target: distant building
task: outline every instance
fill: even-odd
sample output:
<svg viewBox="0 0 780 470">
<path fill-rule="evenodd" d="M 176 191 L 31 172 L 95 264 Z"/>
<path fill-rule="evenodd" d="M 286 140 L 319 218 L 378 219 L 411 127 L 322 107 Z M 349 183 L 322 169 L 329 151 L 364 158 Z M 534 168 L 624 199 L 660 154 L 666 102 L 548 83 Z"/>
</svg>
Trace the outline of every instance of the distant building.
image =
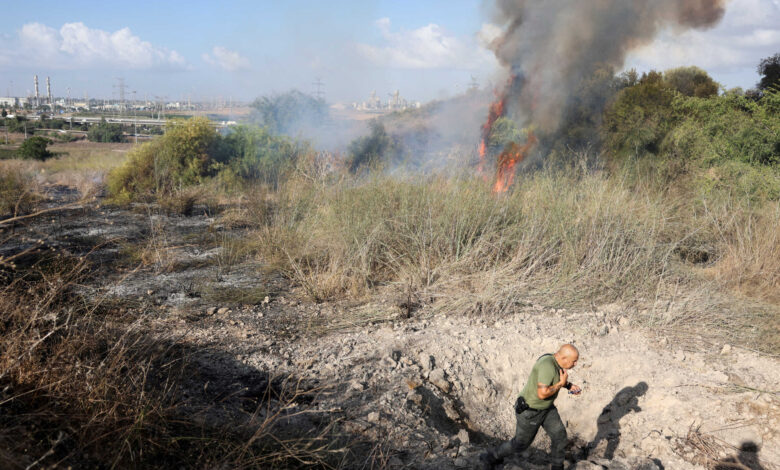
<svg viewBox="0 0 780 470">
<path fill-rule="evenodd" d="M 383 103 L 376 93 L 376 91 L 373 91 L 369 99 L 360 103 L 354 102 L 352 104 L 353 109 L 364 111 L 380 113 L 405 110 L 405 109 L 414 108 L 416 109 L 421 107 L 421 103 L 418 101 L 410 102 L 400 96 L 400 91 L 396 90 L 394 93 L 390 94 L 387 102 Z"/>
<path fill-rule="evenodd" d="M 0 106 L 7 107 L 16 107 L 14 106 L 20 107 L 25 105 L 27 101 L 27 98 L 7 97 L 0 97 Z"/>
</svg>

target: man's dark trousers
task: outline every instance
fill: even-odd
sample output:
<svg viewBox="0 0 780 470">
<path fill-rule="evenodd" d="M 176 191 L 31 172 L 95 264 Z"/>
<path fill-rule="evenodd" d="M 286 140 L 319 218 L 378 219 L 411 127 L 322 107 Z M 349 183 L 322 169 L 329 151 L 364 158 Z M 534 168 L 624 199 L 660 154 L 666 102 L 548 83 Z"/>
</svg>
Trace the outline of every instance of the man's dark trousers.
<svg viewBox="0 0 780 470">
<path fill-rule="evenodd" d="M 563 468 L 565 448 L 567 441 L 567 434 L 556 407 L 553 404 L 550 408 L 543 410 L 528 409 L 519 414 L 516 413 L 516 429 L 515 436 L 509 441 L 502 443 L 493 453 L 493 457 L 498 461 L 502 461 L 507 457 L 513 454 L 522 452 L 531 445 L 540 427 L 544 428 L 545 432 L 550 436 L 552 442 L 551 455 L 552 468 Z"/>
</svg>

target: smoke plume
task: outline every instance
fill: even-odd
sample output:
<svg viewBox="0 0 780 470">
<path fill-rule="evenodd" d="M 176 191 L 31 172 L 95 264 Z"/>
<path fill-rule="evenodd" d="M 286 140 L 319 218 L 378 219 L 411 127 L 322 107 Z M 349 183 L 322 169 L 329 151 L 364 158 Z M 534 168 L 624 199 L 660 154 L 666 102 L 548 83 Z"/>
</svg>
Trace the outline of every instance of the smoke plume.
<svg viewBox="0 0 780 470">
<path fill-rule="evenodd" d="M 560 125 L 576 89 L 584 78 L 591 76 L 597 68 L 606 66 L 620 68 L 630 51 L 651 41 L 660 30 L 670 28 L 680 31 L 692 28 L 705 29 L 713 26 L 724 16 L 724 0 L 496 0 L 496 22 L 503 26 L 503 33 L 491 45 L 498 59 L 510 72 L 512 79 L 504 92 L 506 100 L 506 112 L 522 125 L 532 124 L 545 132 L 555 132 Z"/>
</svg>

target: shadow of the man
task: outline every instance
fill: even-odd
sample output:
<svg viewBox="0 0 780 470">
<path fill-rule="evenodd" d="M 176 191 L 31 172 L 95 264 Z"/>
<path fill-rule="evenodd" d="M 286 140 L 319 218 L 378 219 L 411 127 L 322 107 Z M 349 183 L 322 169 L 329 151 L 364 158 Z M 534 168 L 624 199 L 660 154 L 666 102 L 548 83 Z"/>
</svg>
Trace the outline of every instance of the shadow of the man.
<svg viewBox="0 0 780 470">
<path fill-rule="evenodd" d="M 609 404 L 605 406 L 597 420 L 598 426 L 596 435 L 593 441 L 587 445 L 585 450 L 586 456 L 597 447 L 599 443 L 603 440 L 607 441 L 607 446 L 604 456 L 607 459 L 612 459 L 620 441 L 620 420 L 631 411 L 640 412 L 641 408 L 638 405 L 638 398 L 646 393 L 648 389 L 647 383 L 643 381 L 632 387 L 626 387 L 619 391 Z"/>
<path fill-rule="evenodd" d="M 767 470 L 760 463 L 758 456 L 758 447 L 753 441 L 746 441 L 741 444 L 738 455 L 718 462 L 718 463 L 714 468 L 714 470 Z"/>
</svg>

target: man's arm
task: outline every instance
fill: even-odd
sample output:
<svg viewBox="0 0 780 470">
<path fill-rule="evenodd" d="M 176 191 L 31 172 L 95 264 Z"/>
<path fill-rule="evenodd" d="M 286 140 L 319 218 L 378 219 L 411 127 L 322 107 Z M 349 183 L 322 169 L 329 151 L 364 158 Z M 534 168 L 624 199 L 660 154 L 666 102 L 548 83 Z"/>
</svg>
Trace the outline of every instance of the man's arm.
<svg viewBox="0 0 780 470">
<path fill-rule="evenodd" d="M 563 387 L 566 385 L 568 378 L 568 373 L 564 368 L 560 373 L 560 377 L 559 382 L 549 385 L 539 382 L 537 385 L 537 396 L 541 399 L 546 399 L 552 396 L 556 393 Z"/>
</svg>

